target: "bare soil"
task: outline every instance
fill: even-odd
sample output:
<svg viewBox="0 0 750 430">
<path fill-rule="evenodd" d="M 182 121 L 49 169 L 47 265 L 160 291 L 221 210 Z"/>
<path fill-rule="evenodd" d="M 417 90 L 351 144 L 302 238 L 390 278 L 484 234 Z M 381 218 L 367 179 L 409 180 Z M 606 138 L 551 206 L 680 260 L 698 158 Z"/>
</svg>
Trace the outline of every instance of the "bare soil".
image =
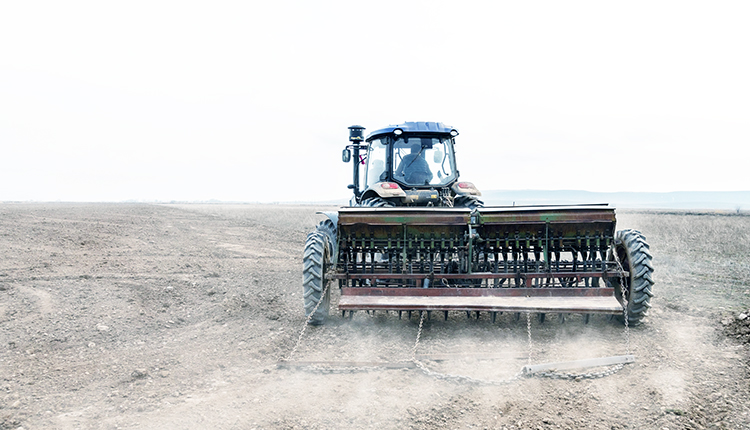
<svg viewBox="0 0 750 430">
<path fill-rule="evenodd" d="M 656 273 L 654 306 L 643 325 L 629 330 L 630 346 L 638 361 L 603 379 L 562 380 L 528 377 L 500 386 L 439 379 L 413 368 L 363 369 L 340 373 L 278 368 L 277 363 L 292 352 L 304 323 L 301 290 L 302 251 L 306 235 L 321 218 L 314 207 L 261 205 L 29 204 L 0 203 L 0 429 L 106 429 L 149 428 L 284 429 L 372 428 L 451 429 L 750 429 L 750 347 L 742 323 L 750 305 L 750 216 L 701 213 L 618 212 L 618 227 L 641 229 L 651 245 Z M 478 321 L 454 312 L 447 321 L 436 318 L 426 322 L 417 352 L 432 371 L 497 381 L 513 377 L 530 358 L 536 363 L 625 354 L 625 329 L 620 323 L 596 316 L 586 325 L 581 315 L 571 315 L 561 324 L 554 318 L 532 321 L 530 350 L 525 318 L 518 322 L 505 313 L 494 323 L 484 313 Z M 293 360 L 408 363 L 416 340 L 418 319 L 360 312 L 350 321 L 336 313 L 334 293 L 330 323 L 307 329 Z"/>
</svg>

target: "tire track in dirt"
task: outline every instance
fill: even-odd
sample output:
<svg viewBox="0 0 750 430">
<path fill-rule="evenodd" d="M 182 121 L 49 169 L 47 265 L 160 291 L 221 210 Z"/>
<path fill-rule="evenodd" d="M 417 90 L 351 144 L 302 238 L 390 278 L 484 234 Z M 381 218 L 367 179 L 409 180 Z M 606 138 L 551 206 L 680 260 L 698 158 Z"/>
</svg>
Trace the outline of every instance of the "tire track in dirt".
<svg viewBox="0 0 750 430">
<path fill-rule="evenodd" d="M 51 293 L 31 286 L 22 285 L 18 285 L 17 290 L 21 293 L 30 298 L 36 305 L 37 311 L 44 315 L 54 312 L 55 308 L 53 302 L 53 297 Z"/>
</svg>

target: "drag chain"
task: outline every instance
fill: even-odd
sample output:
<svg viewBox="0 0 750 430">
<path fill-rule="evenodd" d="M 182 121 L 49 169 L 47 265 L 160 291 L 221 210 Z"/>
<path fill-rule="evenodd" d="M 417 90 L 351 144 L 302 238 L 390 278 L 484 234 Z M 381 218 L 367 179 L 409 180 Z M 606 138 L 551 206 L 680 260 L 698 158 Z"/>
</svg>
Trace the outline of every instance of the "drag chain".
<svg viewBox="0 0 750 430">
<path fill-rule="evenodd" d="M 589 379 L 596 379 L 605 377 L 616 373 L 624 367 L 624 364 L 617 364 L 599 372 L 581 373 L 546 372 L 537 372 L 528 376 L 533 376 L 554 379 L 574 380 Z"/>
<path fill-rule="evenodd" d="M 626 354 L 630 354 L 630 346 L 629 325 L 628 306 L 628 302 L 623 293 L 622 299 L 623 313 L 625 329 Z M 624 269 L 616 252 L 613 252 L 614 258 L 617 264 L 619 272 L 624 272 Z M 625 288 L 622 277 L 619 278 L 620 286 L 622 291 L 625 291 Z"/>
<path fill-rule="evenodd" d="M 416 352 L 421 336 L 425 312 L 420 312 L 420 321 L 416 341 L 412 353 L 412 360 L 416 367 L 420 369 L 425 375 L 433 377 L 437 379 L 454 381 L 455 382 L 466 382 L 481 385 L 506 385 L 517 381 L 525 377 L 533 377 L 568 380 L 596 379 L 606 377 L 618 372 L 625 366 L 621 363 L 604 369 L 598 372 L 576 373 L 569 373 L 552 371 L 550 372 L 538 372 L 530 374 L 525 374 L 520 372 L 509 378 L 501 380 L 487 380 L 475 378 L 467 376 L 442 373 L 433 371 L 427 368 L 423 363 L 416 359 Z M 528 363 L 531 364 L 532 356 L 531 321 L 530 313 L 526 311 L 527 323 L 527 331 L 529 355 Z M 625 316 L 626 333 L 628 328 L 627 319 L 627 308 L 625 305 Z M 628 350 L 629 355 L 629 338 L 626 334 Z"/>
<path fill-rule="evenodd" d="M 304 334 L 310 322 L 321 303 L 324 301 L 323 298 L 329 288 L 330 282 L 325 282 L 324 288 L 321 293 L 321 298 L 307 317 L 299 335 L 296 343 L 292 350 L 289 354 L 287 358 L 281 360 L 283 361 L 291 361 L 294 354 L 297 350 L 300 344 Z"/>
<path fill-rule="evenodd" d="M 618 364 L 607 368 L 599 372 L 581 373 L 577 374 L 573 373 L 553 372 L 539 372 L 532 374 L 535 376 L 556 379 L 578 380 L 583 379 L 595 379 L 609 376 L 621 370 L 625 364 Z M 626 348 L 626 354 L 630 354 L 631 349 L 630 344 L 628 311 L 627 309 L 628 303 L 623 295 L 623 312 L 625 329 L 624 332 Z M 529 341 L 529 364 L 531 361 L 531 344 L 530 321 L 529 315 L 527 312 L 527 326 Z M 620 272 L 625 272 L 615 251 L 614 257 Z M 623 278 L 620 276 L 620 285 L 624 292 Z"/>
<path fill-rule="evenodd" d="M 346 367 L 340 367 L 324 366 L 316 365 L 314 366 L 308 366 L 304 369 L 312 373 L 327 374 L 348 374 L 368 372 L 379 370 L 388 370 L 382 366 L 368 366 Z"/>
<path fill-rule="evenodd" d="M 486 380 L 463 375 L 458 375 L 438 372 L 431 370 L 423 363 L 416 358 L 416 353 L 421 337 L 426 312 L 420 311 L 420 318 L 417 335 L 412 351 L 411 362 L 426 375 L 437 379 L 456 382 L 461 382 L 482 385 L 490 385 L 499 386 L 511 384 L 525 377 L 533 377 L 568 380 L 596 379 L 606 377 L 618 372 L 623 368 L 623 364 L 614 365 L 597 372 L 578 373 L 552 372 L 538 372 L 531 374 L 526 374 L 519 372 L 509 378 L 500 380 Z M 378 370 L 388 370 L 383 366 L 336 367 L 315 365 L 306 367 L 307 371 L 323 374 L 338 374 L 368 372 Z M 306 320 L 295 345 L 288 357 L 281 360 L 289 362 L 298 348 L 311 319 L 320 304 L 321 299 Z M 531 320 L 530 313 L 526 311 L 527 323 L 527 331 L 529 355 L 528 363 L 531 364 L 532 356 Z M 626 339 L 628 354 L 630 353 L 630 349 L 628 329 L 627 303 L 624 307 Z M 325 293 L 331 282 L 327 282 L 321 296 Z"/>
<path fill-rule="evenodd" d="M 454 381 L 455 382 L 465 382 L 482 385 L 504 385 L 512 383 L 521 379 L 524 375 L 520 372 L 510 378 L 503 380 L 488 380 L 473 378 L 473 377 L 436 372 L 429 369 L 420 361 L 416 357 L 416 352 L 421 336 L 424 319 L 426 312 L 420 311 L 420 321 L 416 340 L 412 352 L 412 361 L 425 375 L 433 377 L 437 379 Z"/>
</svg>

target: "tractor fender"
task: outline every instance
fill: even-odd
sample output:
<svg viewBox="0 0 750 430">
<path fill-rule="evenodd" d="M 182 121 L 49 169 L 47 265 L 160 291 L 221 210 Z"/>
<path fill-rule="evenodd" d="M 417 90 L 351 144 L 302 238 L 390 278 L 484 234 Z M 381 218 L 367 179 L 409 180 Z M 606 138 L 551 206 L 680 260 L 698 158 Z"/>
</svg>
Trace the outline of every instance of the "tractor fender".
<svg viewBox="0 0 750 430">
<path fill-rule="evenodd" d="M 377 182 L 371 186 L 366 189 L 362 196 L 362 200 L 375 197 L 379 197 L 384 199 L 397 198 L 401 198 L 406 197 L 405 191 L 399 186 L 392 182 Z M 384 184 L 393 184 L 397 186 L 397 188 L 384 187 Z"/>
<path fill-rule="evenodd" d="M 324 215 L 330 219 L 336 228 L 338 228 L 338 212 L 334 212 L 327 211 L 323 212 L 317 212 L 315 213 Z"/>
<path fill-rule="evenodd" d="M 338 219 L 339 217 L 338 212 L 323 211 L 325 212 L 316 212 L 317 214 L 321 214 L 326 216 L 332 223 L 335 229 L 333 232 L 334 237 L 330 239 L 334 242 L 331 243 L 332 253 L 331 251 L 332 262 L 336 263 L 338 260 L 338 224 Z M 322 225 L 325 222 L 321 222 Z"/>
<path fill-rule="evenodd" d="M 458 196 L 482 196 L 481 192 L 477 189 L 475 185 L 470 182 L 460 181 L 454 183 L 451 187 L 452 191 Z"/>
</svg>

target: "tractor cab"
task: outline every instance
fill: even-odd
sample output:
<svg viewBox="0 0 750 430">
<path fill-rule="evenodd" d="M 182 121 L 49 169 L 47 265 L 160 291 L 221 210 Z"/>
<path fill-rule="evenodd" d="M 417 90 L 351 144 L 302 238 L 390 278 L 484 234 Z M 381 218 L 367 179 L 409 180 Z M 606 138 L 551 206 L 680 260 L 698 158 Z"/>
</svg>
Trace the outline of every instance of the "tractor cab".
<svg viewBox="0 0 750 430">
<path fill-rule="evenodd" d="M 402 134 L 398 136 L 381 136 L 377 138 L 373 138 L 368 142 L 366 174 L 368 187 L 378 182 L 389 181 L 396 182 L 404 187 L 427 187 L 434 186 L 439 187 L 448 185 L 457 179 L 453 146 L 453 138 L 449 136 L 432 136 L 426 135 L 418 136 Z"/>
<path fill-rule="evenodd" d="M 458 174 L 454 152 L 454 138 L 458 135 L 457 131 L 440 123 L 430 122 L 408 122 L 403 124 L 383 128 L 369 134 L 366 139 L 361 138 L 364 128 L 357 126 L 350 127 L 350 144 L 344 151 L 343 160 L 350 161 L 352 149 L 355 155 L 354 172 L 354 184 L 349 186 L 354 192 L 353 205 L 372 206 L 454 206 L 457 197 L 482 195 L 470 182 L 457 182 Z M 469 199 L 473 203 L 481 205 L 477 199 Z M 461 203 L 468 199 L 459 199 Z"/>
</svg>

